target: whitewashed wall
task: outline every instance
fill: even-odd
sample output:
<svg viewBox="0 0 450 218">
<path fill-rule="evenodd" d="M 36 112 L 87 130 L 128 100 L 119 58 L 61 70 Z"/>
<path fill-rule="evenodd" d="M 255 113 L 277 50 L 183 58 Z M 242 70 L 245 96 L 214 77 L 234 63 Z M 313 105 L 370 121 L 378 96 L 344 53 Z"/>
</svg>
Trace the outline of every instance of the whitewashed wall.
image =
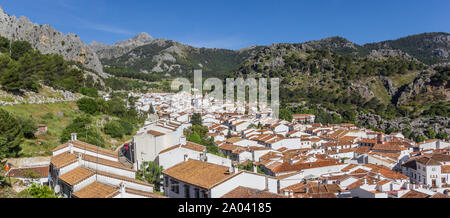
<svg viewBox="0 0 450 218">
<path fill-rule="evenodd" d="M 61 176 L 68 172 L 69 172 L 74 169 L 78 167 L 79 165 L 80 167 L 80 165 L 79 161 L 76 162 L 71 164 L 60 169 L 59 174 L 59 176 Z"/>
<path fill-rule="evenodd" d="M 153 187 L 144 185 L 137 183 L 132 182 L 119 179 L 106 176 L 102 175 L 97 175 L 97 181 L 103 183 L 112 185 L 116 186 L 120 186 L 121 183 L 124 183 L 126 187 L 130 188 L 144 191 L 149 192 L 153 192 Z"/>
<path fill-rule="evenodd" d="M 244 171 L 230 179 L 218 185 L 211 190 L 211 198 L 219 198 L 225 194 L 231 191 L 239 186 L 245 187 L 262 190 L 266 189 L 266 179 L 265 175 L 249 173 Z M 278 193 L 278 180 L 272 177 L 268 177 L 268 186 L 269 190 L 267 191 L 274 193 Z"/>
<path fill-rule="evenodd" d="M 73 192 L 76 192 L 80 190 L 90 184 L 94 182 L 95 182 L 95 175 L 94 175 L 90 177 L 77 184 L 74 186 L 73 187 Z"/>
<path fill-rule="evenodd" d="M 134 171 L 130 171 L 123 169 L 121 169 L 100 164 L 99 164 L 92 162 L 82 160 L 82 166 L 84 166 L 92 169 L 106 172 L 110 173 L 127 177 L 135 179 L 135 173 Z"/>
</svg>

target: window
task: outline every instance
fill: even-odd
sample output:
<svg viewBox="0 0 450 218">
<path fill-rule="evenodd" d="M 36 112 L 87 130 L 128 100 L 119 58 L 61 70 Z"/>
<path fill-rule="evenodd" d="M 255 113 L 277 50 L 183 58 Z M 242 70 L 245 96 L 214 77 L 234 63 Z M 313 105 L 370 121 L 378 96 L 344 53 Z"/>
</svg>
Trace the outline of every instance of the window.
<svg viewBox="0 0 450 218">
<path fill-rule="evenodd" d="M 184 189 L 185 195 L 186 198 L 190 198 L 190 189 L 189 185 L 184 185 Z"/>
<path fill-rule="evenodd" d="M 179 194 L 179 183 L 177 181 L 171 180 L 171 191 L 177 194 Z"/>
<path fill-rule="evenodd" d="M 433 167 L 432 170 L 433 171 L 437 170 Z"/>
<path fill-rule="evenodd" d="M 195 198 L 200 198 L 200 190 L 197 188 L 195 188 Z"/>
</svg>

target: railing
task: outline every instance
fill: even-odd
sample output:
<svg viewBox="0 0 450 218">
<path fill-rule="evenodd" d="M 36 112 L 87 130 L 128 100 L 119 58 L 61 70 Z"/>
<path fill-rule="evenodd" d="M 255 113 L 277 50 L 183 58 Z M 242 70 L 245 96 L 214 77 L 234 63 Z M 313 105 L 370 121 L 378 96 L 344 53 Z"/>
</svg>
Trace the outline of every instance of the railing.
<svg viewBox="0 0 450 218">
<path fill-rule="evenodd" d="M 123 155 L 121 151 L 119 151 L 119 163 L 120 161 L 123 165 L 130 166 L 128 167 L 132 168 L 134 164 L 129 160 L 128 159 L 128 158 Z"/>
</svg>

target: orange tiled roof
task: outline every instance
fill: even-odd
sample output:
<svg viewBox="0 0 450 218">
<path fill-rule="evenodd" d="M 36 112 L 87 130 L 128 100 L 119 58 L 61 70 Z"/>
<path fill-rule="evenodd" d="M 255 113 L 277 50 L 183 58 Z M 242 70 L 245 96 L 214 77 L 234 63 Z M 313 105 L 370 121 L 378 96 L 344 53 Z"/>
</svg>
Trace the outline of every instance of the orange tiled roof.
<svg viewBox="0 0 450 218">
<path fill-rule="evenodd" d="M 9 171 L 8 172 L 8 176 L 13 177 L 17 177 L 24 178 L 29 176 L 28 172 L 33 172 L 39 178 L 47 178 L 49 173 L 49 165 L 44 165 L 46 166 L 29 167 L 17 168 L 13 168 Z"/>
<path fill-rule="evenodd" d="M 285 196 L 265 191 L 249 188 L 240 186 L 222 196 L 221 198 L 286 198 Z"/>
<path fill-rule="evenodd" d="M 165 133 L 157 132 L 159 131 L 150 130 L 146 132 L 151 135 L 156 136 L 156 137 L 165 135 Z M 166 127 L 160 126 L 164 128 Z M 171 128 L 170 128 L 171 130 L 173 129 Z"/>
<path fill-rule="evenodd" d="M 113 151 L 103 148 L 87 143 L 80 141 L 75 141 L 71 144 L 75 147 L 84 150 L 96 153 L 107 156 L 112 157 L 118 158 L 118 152 Z M 66 144 L 63 144 L 54 149 L 53 152 L 60 150 L 69 146 L 69 143 L 64 143 Z"/>
<path fill-rule="evenodd" d="M 322 161 L 319 161 L 307 163 L 301 163 L 299 162 L 291 165 L 291 164 L 285 162 L 271 170 L 272 172 L 277 173 L 288 172 L 299 171 L 301 170 L 314 168 L 331 166 L 336 165 L 341 165 L 341 163 L 336 162 L 338 161 L 330 160 L 326 160 Z"/>
<path fill-rule="evenodd" d="M 183 162 L 163 171 L 163 174 L 181 181 L 197 186 L 207 189 L 210 189 L 216 185 L 236 175 L 228 173 L 229 169 L 230 168 L 226 167 L 201 161 L 190 159 L 189 161 Z"/>
<path fill-rule="evenodd" d="M 73 193 L 73 196 L 79 198 L 111 198 L 120 194 L 120 190 L 108 185 L 97 182 L 94 182 L 78 191 Z"/>
<path fill-rule="evenodd" d="M 441 168 L 441 173 L 448 173 L 446 174 L 450 173 L 450 165 L 442 165 Z"/>
<path fill-rule="evenodd" d="M 64 153 L 54 156 L 51 157 L 51 164 L 57 168 L 59 168 L 59 169 L 74 163 L 78 161 L 77 157 L 69 152 L 64 152 Z"/>
<path fill-rule="evenodd" d="M 413 190 L 411 190 L 405 194 L 401 197 L 399 198 L 427 198 L 431 197 L 427 194 Z"/>
<path fill-rule="evenodd" d="M 78 167 L 74 169 L 60 176 L 59 175 L 59 179 L 71 186 L 77 185 L 77 184 L 94 175 L 95 175 L 95 173 L 89 170 L 82 167 Z"/>
</svg>

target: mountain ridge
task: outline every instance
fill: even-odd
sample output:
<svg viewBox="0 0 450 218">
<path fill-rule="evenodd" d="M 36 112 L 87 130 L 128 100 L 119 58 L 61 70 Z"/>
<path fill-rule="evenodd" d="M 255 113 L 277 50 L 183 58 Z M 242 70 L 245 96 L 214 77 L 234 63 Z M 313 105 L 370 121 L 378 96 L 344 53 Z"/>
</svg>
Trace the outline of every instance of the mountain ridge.
<svg viewBox="0 0 450 218">
<path fill-rule="evenodd" d="M 164 39 L 153 39 L 139 45 L 138 43 L 132 43 L 128 46 L 112 45 L 104 48 L 98 52 L 101 59 L 102 63 L 107 65 L 113 62 L 126 65 L 137 73 L 141 72 L 146 73 L 173 73 L 175 69 L 179 69 L 180 64 L 178 59 L 189 59 L 183 51 L 188 50 L 201 50 L 210 52 L 227 50 L 231 54 L 235 56 L 243 57 L 236 66 L 231 66 L 226 69 L 235 69 L 245 61 L 247 55 L 262 49 L 281 47 L 284 45 L 294 46 L 303 51 L 320 49 L 327 50 L 341 54 L 352 54 L 372 58 L 377 58 L 400 57 L 408 60 L 412 60 L 428 64 L 426 65 L 442 64 L 446 65 L 450 62 L 450 58 L 448 54 L 450 49 L 450 34 L 442 32 L 436 32 L 434 33 L 425 33 L 408 36 L 397 39 L 359 45 L 345 38 L 338 36 L 329 37 L 318 40 L 313 40 L 300 43 L 278 43 L 266 46 L 251 46 L 237 50 L 210 48 L 200 48 L 170 40 Z M 415 48 L 407 43 L 394 43 L 398 40 L 404 40 L 409 37 L 418 38 L 422 37 L 424 42 L 419 47 Z M 136 53 L 132 51 L 143 46 L 148 46 L 158 41 L 148 53 L 141 52 Z M 155 63 L 148 67 L 139 68 L 132 63 L 138 63 L 144 59 Z M 206 64 L 204 60 L 197 60 L 193 67 L 197 66 L 200 68 Z M 171 51 L 165 50 L 164 45 L 169 42 L 173 44 Z M 420 50 L 426 52 L 426 56 L 420 54 Z M 125 41 L 132 42 L 138 35 L 133 38 Z M 431 45 L 435 42 L 441 43 L 437 45 Z M 418 44 L 418 42 L 412 42 L 412 44 Z M 430 39 L 426 37 L 435 37 Z"/>
<path fill-rule="evenodd" d="M 45 54 L 58 54 L 68 61 L 73 61 L 81 63 L 88 68 L 100 74 L 101 76 L 105 77 L 108 76 L 104 74 L 102 65 L 96 53 L 89 48 L 76 34 L 69 33 L 65 35 L 49 25 L 40 25 L 32 22 L 26 17 L 22 16 L 18 18 L 13 15 L 8 15 L 0 5 L 0 35 L 9 39 L 10 40 L 21 40 L 29 42 L 34 48 Z"/>
</svg>

